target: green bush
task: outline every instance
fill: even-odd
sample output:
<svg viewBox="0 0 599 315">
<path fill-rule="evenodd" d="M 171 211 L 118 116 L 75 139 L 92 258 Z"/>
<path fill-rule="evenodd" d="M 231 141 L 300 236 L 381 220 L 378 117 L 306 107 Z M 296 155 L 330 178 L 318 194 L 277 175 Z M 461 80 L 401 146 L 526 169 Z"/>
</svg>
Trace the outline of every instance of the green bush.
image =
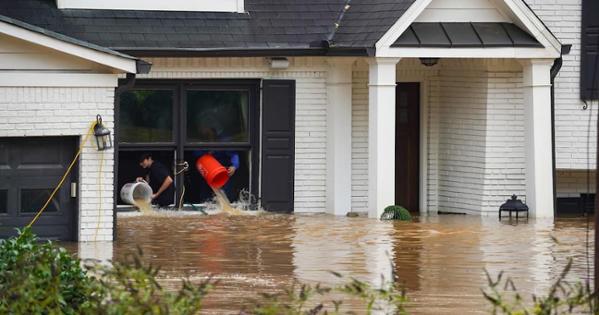
<svg viewBox="0 0 599 315">
<path fill-rule="evenodd" d="M 80 265 L 79 260 L 74 258 L 62 248 L 55 247 L 51 242 L 41 243 L 33 234 L 30 229 L 24 229 L 17 237 L 0 242 L 0 314 L 77 314 L 84 307 L 87 300 L 86 294 L 92 283 Z"/>
<path fill-rule="evenodd" d="M 33 234 L 30 229 L 25 229 L 16 237 L 0 242 L 0 314 L 174 314 L 179 315 L 199 313 L 202 300 L 212 285 L 212 280 L 196 285 L 184 280 L 181 289 L 176 292 L 168 292 L 159 285 L 156 278 L 160 270 L 142 262 L 140 253 L 132 255 L 123 263 L 114 263 L 111 267 L 95 264 L 85 269 L 81 267 L 80 260 L 50 242 L 41 243 Z"/>
<path fill-rule="evenodd" d="M 403 207 L 395 205 L 393 205 L 385 208 L 384 212 L 381 216 L 381 220 L 392 220 L 411 221 L 412 217 L 409 211 Z"/>
</svg>

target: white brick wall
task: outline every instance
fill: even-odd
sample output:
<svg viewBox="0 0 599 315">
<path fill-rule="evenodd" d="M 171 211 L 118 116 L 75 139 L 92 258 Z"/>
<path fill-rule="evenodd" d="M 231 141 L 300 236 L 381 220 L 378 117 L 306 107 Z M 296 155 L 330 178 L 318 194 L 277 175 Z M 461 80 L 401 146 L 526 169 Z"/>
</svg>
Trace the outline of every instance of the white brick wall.
<svg viewBox="0 0 599 315">
<path fill-rule="evenodd" d="M 583 103 L 579 98 L 581 31 L 581 0 L 527 0 L 533 9 L 563 44 L 572 44 L 572 49 L 569 55 L 563 56 L 563 66 L 556 80 L 555 92 L 556 100 L 556 119 L 555 123 L 556 135 L 557 169 L 587 169 L 587 153 L 586 136 L 589 129 L 589 117 L 591 117 L 590 132 L 591 139 L 590 154 L 590 168 L 595 169 L 596 141 L 596 132 L 597 102 L 593 102 L 593 111 L 582 111 Z"/>
<path fill-rule="evenodd" d="M 252 79 L 290 79 L 296 81 L 296 116 L 295 202 L 294 206 L 296 212 L 325 212 L 326 195 L 326 132 L 327 92 L 326 88 L 327 66 L 324 58 L 290 58 L 290 67 L 286 70 L 270 70 L 266 58 L 155 58 L 147 60 L 153 63 L 152 73 L 145 75 L 141 75 L 137 78 L 163 78 L 212 79 L 216 78 L 223 79 L 245 78 Z"/>
<path fill-rule="evenodd" d="M 113 131 L 114 88 L 56 88 L 30 87 L 16 88 L 0 87 L 0 137 L 51 136 L 78 136 L 83 139 L 96 115 L 101 114 L 107 127 Z M 80 187 L 79 202 L 79 241 L 102 240 L 112 240 L 113 232 L 113 150 L 103 152 L 105 160 L 103 172 L 99 173 L 99 153 L 95 148 L 95 142 L 93 135 L 85 146 L 81 156 L 79 168 Z M 102 200 L 100 203 L 98 179 L 102 175 Z M 63 189 L 69 189 L 67 183 Z"/>
</svg>

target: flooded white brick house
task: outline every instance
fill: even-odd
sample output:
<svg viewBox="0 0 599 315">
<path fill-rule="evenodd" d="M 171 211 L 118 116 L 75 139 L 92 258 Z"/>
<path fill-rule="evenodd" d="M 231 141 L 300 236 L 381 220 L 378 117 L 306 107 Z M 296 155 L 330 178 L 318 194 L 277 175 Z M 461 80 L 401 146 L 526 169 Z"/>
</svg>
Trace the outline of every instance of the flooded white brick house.
<svg viewBox="0 0 599 315">
<path fill-rule="evenodd" d="M 587 194 L 586 171 L 595 168 L 596 106 L 583 110 L 584 102 L 599 98 L 592 70 L 599 66 L 592 56 L 598 9 L 593 1 L 505 0 L 398 0 L 394 1 L 292 0 L 168 1 L 0 0 L 0 235 L 8 235 L 29 222 L 63 175 L 98 114 L 114 136 L 114 148 L 98 152 L 94 138 L 84 144 L 79 163 L 36 226 L 40 234 L 54 238 L 85 241 L 113 239 L 120 188 L 143 174 L 138 164 L 139 155 L 148 154 L 169 168 L 174 179 L 173 207 L 205 203 L 210 193 L 193 164 L 202 151 L 219 152 L 237 169 L 228 192 L 232 200 L 243 189 L 260 198 L 261 206 L 270 211 L 344 214 L 361 211 L 376 219 L 387 205 L 400 204 L 417 213 L 443 212 L 496 216 L 499 206 L 514 193 L 527 203 L 534 217 L 553 217 L 563 207 L 580 202 L 581 194 Z M 188 172 L 181 171 L 185 161 L 192 166 Z"/>
</svg>

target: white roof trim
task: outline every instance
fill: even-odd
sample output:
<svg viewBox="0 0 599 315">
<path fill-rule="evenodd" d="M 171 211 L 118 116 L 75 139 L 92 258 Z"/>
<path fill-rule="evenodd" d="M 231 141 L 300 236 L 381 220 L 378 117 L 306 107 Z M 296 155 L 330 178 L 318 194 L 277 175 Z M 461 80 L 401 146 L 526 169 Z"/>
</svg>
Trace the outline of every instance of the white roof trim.
<svg viewBox="0 0 599 315">
<path fill-rule="evenodd" d="M 390 47 L 405 31 L 416 19 L 429 5 L 433 0 L 416 0 L 386 33 L 379 40 L 375 45 L 377 50 L 383 47 Z"/>
<path fill-rule="evenodd" d="M 525 27 L 545 48 L 444 48 L 392 48 L 390 47 L 430 4 L 432 0 L 416 0 L 410 7 L 382 37 L 376 44 L 376 56 L 387 57 L 420 57 L 424 56 L 429 57 L 467 57 L 465 54 L 472 56 L 478 55 L 478 50 L 484 51 L 488 58 L 558 58 L 561 54 L 561 44 L 558 40 L 528 6 L 520 0 L 496 0 L 503 1 L 506 5 Z M 516 52 L 526 52 L 526 57 L 522 57 L 518 54 L 508 53 L 509 50 Z M 456 51 L 456 53 L 444 52 L 451 50 Z M 466 53 L 470 50 L 475 51 L 472 53 Z M 421 52 L 415 56 L 415 51 Z M 436 53 L 436 55 L 430 55 L 427 53 Z M 460 56 L 455 55 L 459 52 Z"/>
<path fill-rule="evenodd" d="M 244 13 L 244 0 L 167 0 L 169 1 L 161 0 L 56 0 L 58 9 L 94 9 L 117 10 L 142 10 L 165 11 L 180 11 L 203 12 L 231 12 Z"/>
<path fill-rule="evenodd" d="M 118 74 L 87 73 L 71 73 L 49 72 L 23 71 L 4 71 L 0 70 L 0 87 L 103 87 L 114 88 L 118 86 Z"/>
<path fill-rule="evenodd" d="M 116 72 L 137 73 L 136 59 L 127 58 L 103 52 L 79 45 L 63 41 L 44 34 L 25 29 L 0 20 L 0 33 L 38 45 L 58 51 L 112 68 Z"/>
</svg>

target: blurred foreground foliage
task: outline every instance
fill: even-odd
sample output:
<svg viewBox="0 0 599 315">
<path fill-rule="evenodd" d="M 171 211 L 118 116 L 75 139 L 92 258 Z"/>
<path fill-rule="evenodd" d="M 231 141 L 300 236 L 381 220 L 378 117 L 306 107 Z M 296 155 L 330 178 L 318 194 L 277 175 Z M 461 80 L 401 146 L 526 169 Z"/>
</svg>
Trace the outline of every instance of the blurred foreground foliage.
<svg viewBox="0 0 599 315">
<path fill-rule="evenodd" d="M 599 311 L 597 307 L 597 295 L 592 290 L 589 283 L 577 282 L 573 283 L 565 279 L 572 267 L 572 258 L 570 258 L 566 266 L 549 290 L 544 296 L 532 295 L 530 299 L 526 299 L 518 291 L 514 282 L 509 278 L 504 277 L 503 271 L 494 278 L 487 272 L 488 288 L 482 291 L 486 300 L 492 304 L 492 314 L 496 315 L 500 314 L 509 315 L 550 315 L 573 314 L 595 314 L 599 315 Z"/>
<path fill-rule="evenodd" d="M 197 285 L 184 280 L 180 289 L 176 292 L 167 291 L 160 286 L 156 278 L 159 270 L 151 265 L 143 263 L 139 254 L 130 255 L 124 263 L 114 263 L 110 266 L 98 264 L 82 267 L 81 261 L 66 251 L 50 242 L 40 242 L 30 229 L 23 229 L 17 237 L 2 241 L 0 245 L 0 314 L 178 314 L 195 314 L 199 312 L 202 300 L 214 283 L 210 279 Z"/>
</svg>

